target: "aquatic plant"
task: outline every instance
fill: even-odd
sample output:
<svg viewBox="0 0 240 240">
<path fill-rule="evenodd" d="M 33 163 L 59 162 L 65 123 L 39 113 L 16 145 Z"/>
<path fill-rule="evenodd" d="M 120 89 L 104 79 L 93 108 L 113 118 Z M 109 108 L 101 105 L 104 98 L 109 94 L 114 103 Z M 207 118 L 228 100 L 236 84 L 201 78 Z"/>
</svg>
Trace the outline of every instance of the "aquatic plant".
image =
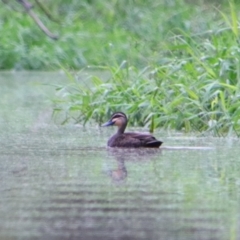
<svg viewBox="0 0 240 240">
<path fill-rule="evenodd" d="M 129 121 L 131 125 L 147 126 L 152 131 L 156 128 L 160 127 L 186 131 L 208 132 L 212 132 L 216 135 L 223 135 L 235 133 L 239 136 L 240 126 L 240 107 L 239 103 L 240 97 L 239 52 L 240 48 L 236 45 L 228 49 L 223 45 L 218 44 L 221 40 L 233 37 L 229 33 L 213 36 L 211 40 L 206 40 L 201 42 L 201 46 L 194 42 L 194 47 L 186 41 L 186 37 L 179 37 L 175 42 L 175 46 L 178 52 L 180 48 L 183 56 L 178 58 L 173 57 L 166 60 L 165 64 L 158 66 L 149 66 L 141 70 L 131 66 L 128 66 L 127 62 L 123 62 L 121 66 L 117 68 L 113 67 L 101 67 L 102 73 L 91 72 L 85 78 L 79 73 L 74 76 L 68 72 L 68 76 L 71 81 L 69 85 L 57 88 L 59 98 L 55 102 L 55 113 L 60 111 L 66 114 L 65 122 L 73 119 L 84 124 L 90 120 L 94 120 L 100 124 L 115 111 L 125 111 L 130 117 Z M 103 71 L 108 77 L 102 77 Z"/>
</svg>

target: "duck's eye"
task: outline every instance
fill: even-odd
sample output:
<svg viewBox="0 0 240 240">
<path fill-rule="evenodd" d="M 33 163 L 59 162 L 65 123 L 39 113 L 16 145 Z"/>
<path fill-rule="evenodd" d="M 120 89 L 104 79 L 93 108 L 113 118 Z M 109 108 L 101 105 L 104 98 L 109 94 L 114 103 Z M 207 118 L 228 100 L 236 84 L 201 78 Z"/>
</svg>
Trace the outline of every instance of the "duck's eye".
<svg viewBox="0 0 240 240">
<path fill-rule="evenodd" d="M 113 117 L 111 121 L 115 123 L 119 118 L 118 117 L 114 117 L 114 119 Z"/>
<path fill-rule="evenodd" d="M 115 118 L 115 116 L 112 120 L 113 123 L 114 121 L 114 125 L 119 126 L 123 125 L 122 124 L 122 119 L 123 121 L 122 117 Z"/>
</svg>

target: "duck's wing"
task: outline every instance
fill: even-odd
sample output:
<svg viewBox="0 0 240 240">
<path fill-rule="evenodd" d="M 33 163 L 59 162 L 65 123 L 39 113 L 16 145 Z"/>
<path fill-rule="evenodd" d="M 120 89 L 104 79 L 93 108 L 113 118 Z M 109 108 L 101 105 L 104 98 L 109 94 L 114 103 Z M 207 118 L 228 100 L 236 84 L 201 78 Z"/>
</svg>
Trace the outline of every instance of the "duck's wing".
<svg viewBox="0 0 240 240">
<path fill-rule="evenodd" d="M 153 136 L 151 134 L 145 133 L 133 133 L 129 132 L 131 133 L 127 133 L 123 134 L 126 135 L 126 140 L 127 138 L 133 147 L 134 144 L 134 147 L 141 147 L 158 148 L 162 143 L 162 142 L 158 140 Z"/>
</svg>

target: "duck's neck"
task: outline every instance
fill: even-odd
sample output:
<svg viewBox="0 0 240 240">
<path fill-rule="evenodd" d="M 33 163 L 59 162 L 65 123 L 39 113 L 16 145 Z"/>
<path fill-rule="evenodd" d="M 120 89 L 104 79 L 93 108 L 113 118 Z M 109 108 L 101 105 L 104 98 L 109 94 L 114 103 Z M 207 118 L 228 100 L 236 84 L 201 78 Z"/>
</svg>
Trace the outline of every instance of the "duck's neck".
<svg viewBox="0 0 240 240">
<path fill-rule="evenodd" d="M 122 125 L 118 127 L 117 135 L 118 134 L 123 134 L 125 130 L 127 123 L 127 122 Z"/>
</svg>

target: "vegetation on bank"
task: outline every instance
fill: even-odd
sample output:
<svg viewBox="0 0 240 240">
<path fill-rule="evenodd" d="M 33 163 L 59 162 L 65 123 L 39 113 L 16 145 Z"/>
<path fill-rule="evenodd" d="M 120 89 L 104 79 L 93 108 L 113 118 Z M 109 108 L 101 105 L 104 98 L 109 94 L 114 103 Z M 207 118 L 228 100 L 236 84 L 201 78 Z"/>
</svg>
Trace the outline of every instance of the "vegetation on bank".
<svg viewBox="0 0 240 240">
<path fill-rule="evenodd" d="M 162 56 L 158 64 L 151 62 L 144 68 L 133 67 L 128 61 L 124 62 L 118 67 L 104 67 L 103 70 L 109 71 L 111 76 L 106 80 L 94 74 L 78 81 L 78 75 L 69 77 L 72 81 L 70 85 L 59 89 L 62 94 L 61 103 L 57 104 L 56 111 L 63 110 L 67 114 L 65 120 L 74 119 L 78 122 L 85 123 L 91 119 L 95 119 L 99 124 L 106 120 L 113 111 L 121 110 L 129 113 L 131 125 L 148 126 L 151 132 L 156 128 L 169 128 L 178 130 L 202 132 L 209 132 L 219 136 L 225 135 L 240 134 L 240 74 L 240 49 L 238 41 L 239 30 L 237 24 L 237 16 L 232 4 L 231 15 L 220 12 L 218 22 L 222 28 L 216 27 L 216 23 L 210 24 L 216 28 L 207 28 L 202 32 L 187 32 L 182 30 L 168 37 L 168 41 L 162 42 L 166 46 L 158 53 Z"/>
<path fill-rule="evenodd" d="M 51 15 L 51 19 L 36 5 L 34 0 L 27 0 L 34 5 L 33 11 L 51 32 L 59 36 L 57 41 L 51 39 L 43 33 L 24 9 L 16 0 L 0 1 L 0 69 L 54 70 L 59 68 L 59 64 L 71 69 L 80 69 L 89 65 L 101 65 L 108 66 L 119 65 L 123 60 L 127 60 L 130 65 L 142 68 L 151 64 L 160 64 L 171 46 L 174 37 L 182 32 L 192 34 L 201 34 L 213 28 L 217 29 L 222 28 L 221 23 L 216 15 L 220 15 L 214 6 L 220 9 L 225 9 L 220 0 L 216 1 L 214 5 L 202 0 L 196 0 L 188 4 L 186 0 L 159 1 L 155 0 L 112 0 L 108 1 L 96 0 L 72 0 L 68 1 L 62 0 L 44 0 L 40 1 Z"/>
<path fill-rule="evenodd" d="M 14 29 L 10 34 L 15 35 L 10 42 L 8 36 L 1 34 L 0 41 L 5 44 L 1 50 L 0 68 L 31 69 L 55 69 L 60 66 L 66 69 L 69 80 L 69 86 L 57 86 L 58 96 L 55 102 L 55 113 L 65 113 L 64 123 L 73 119 L 84 124 L 90 120 L 95 120 L 100 124 L 107 119 L 113 111 L 122 110 L 128 114 L 132 125 L 148 126 L 151 132 L 156 128 L 168 128 L 187 131 L 210 132 L 220 136 L 234 133 L 240 135 L 240 66 L 239 62 L 240 58 L 238 15 L 237 8 L 232 0 L 227 6 L 222 6 L 218 0 L 215 5 L 203 1 L 189 2 L 183 0 L 161 1 L 99 1 L 82 1 L 72 0 L 70 5 L 60 0 L 58 6 L 51 0 L 49 4 L 52 14 L 61 20 L 62 29 L 58 28 L 60 23 L 48 22 L 48 27 L 54 31 L 59 31 L 60 39 L 56 41 L 49 39 L 41 33 L 28 17 L 22 17 L 22 13 L 15 13 L 19 23 L 10 26 Z M 70 74 L 70 69 L 100 70 L 108 75 L 93 73 L 82 79 L 81 74 Z M 5 21 L 0 28 L 12 23 L 4 11 Z"/>
</svg>

